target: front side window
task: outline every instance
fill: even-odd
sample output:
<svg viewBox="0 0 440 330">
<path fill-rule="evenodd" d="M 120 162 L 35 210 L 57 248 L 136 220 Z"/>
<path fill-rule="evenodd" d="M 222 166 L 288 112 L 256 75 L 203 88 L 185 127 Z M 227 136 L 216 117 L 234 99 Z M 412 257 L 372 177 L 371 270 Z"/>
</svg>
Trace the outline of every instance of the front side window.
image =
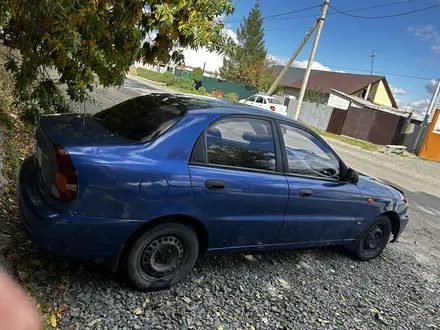
<svg viewBox="0 0 440 330">
<path fill-rule="evenodd" d="M 256 97 L 257 96 L 252 96 L 247 99 L 247 100 L 252 102 L 255 101 Z"/>
<path fill-rule="evenodd" d="M 207 130 L 205 134 L 207 150 L 207 162 L 213 164 L 263 170 L 275 171 L 276 168 L 275 149 L 272 130 L 270 121 L 252 118 L 231 117 L 220 120 L 215 123 Z"/>
<path fill-rule="evenodd" d="M 256 101 L 258 103 L 265 103 L 264 100 L 261 96 L 259 96 Z"/>
<path fill-rule="evenodd" d="M 289 173 L 294 174 L 338 179 L 340 171 L 339 168 L 339 161 L 329 149 L 316 137 L 302 129 L 296 127 L 283 124 L 280 124 L 281 130 L 285 144 L 289 168 Z"/>
</svg>

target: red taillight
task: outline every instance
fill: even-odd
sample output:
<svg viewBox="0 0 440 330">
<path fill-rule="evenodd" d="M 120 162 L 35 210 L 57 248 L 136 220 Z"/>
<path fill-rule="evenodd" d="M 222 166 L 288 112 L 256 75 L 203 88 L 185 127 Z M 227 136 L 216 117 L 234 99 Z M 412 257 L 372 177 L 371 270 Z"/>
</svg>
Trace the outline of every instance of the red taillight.
<svg viewBox="0 0 440 330">
<path fill-rule="evenodd" d="M 70 156 L 66 150 L 60 145 L 55 144 L 53 153 L 52 162 L 52 179 L 51 192 L 53 196 L 59 200 L 64 202 L 68 202 L 72 201 L 76 198 L 78 190 L 78 186 L 77 173 Z"/>
<path fill-rule="evenodd" d="M 275 111 L 275 106 L 270 106 L 270 110 Z"/>
</svg>

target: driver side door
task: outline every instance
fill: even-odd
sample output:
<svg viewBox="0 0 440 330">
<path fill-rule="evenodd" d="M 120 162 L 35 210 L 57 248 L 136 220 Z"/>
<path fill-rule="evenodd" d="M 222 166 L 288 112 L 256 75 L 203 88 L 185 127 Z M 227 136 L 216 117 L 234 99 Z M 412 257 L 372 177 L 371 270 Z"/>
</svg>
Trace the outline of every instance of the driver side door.
<svg viewBox="0 0 440 330">
<path fill-rule="evenodd" d="M 289 200 L 282 228 L 275 243 L 294 243 L 315 245 L 338 244 L 343 242 L 359 217 L 361 198 L 360 190 L 357 185 L 340 180 L 340 160 L 322 139 L 315 133 L 298 126 L 285 123 L 279 123 L 280 138 L 284 161 L 283 171 L 289 186 Z"/>
</svg>

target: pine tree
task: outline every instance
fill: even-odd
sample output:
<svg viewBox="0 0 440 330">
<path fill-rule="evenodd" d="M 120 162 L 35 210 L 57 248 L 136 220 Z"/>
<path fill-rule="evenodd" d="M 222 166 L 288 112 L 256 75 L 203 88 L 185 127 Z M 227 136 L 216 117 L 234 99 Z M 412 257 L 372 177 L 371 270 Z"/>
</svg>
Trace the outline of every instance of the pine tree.
<svg viewBox="0 0 440 330">
<path fill-rule="evenodd" d="M 238 44 L 235 53 L 231 53 L 223 59 L 223 65 L 220 70 L 220 74 L 223 79 L 229 80 L 263 88 L 263 86 L 257 86 L 259 79 L 255 78 L 259 76 L 259 72 L 255 72 L 256 67 L 262 74 L 266 74 L 267 68 L 269 64 L 266 58 L 267 52 L 265 46 L 263 23 L 263 19 L 261 14 L 259 1 L 257 1 L 252 9 L 249 13 L 248 17 L 244 18 L 237 31 Z"/>
</svg>

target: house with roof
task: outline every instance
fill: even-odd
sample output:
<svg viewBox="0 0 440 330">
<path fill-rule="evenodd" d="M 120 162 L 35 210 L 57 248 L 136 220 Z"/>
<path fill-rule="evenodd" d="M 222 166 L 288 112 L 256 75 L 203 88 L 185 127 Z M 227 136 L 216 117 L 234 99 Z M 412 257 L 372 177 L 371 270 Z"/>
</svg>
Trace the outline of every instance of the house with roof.
<svg viewBox="0 0 440 330">
<path fill-rule="evenodd" d="M 364 75 L 312 70 L 309 80 L 307 90 L 314 91 L 322 95 L 319 106 L 311 107 L 312 103 L 304 102 L 299 118 L 308 123 L 310 116 L 322 119 L 321 124 L 325 126 L 324 130 L 336 134 L 341 134 L 377 144 L 387 145 L 392 144 L 404 145 L 410 148 L 413 144 L 413 140 L 417 135 L 422 118 L 399 108 L 388 83 L 384 76 Z M 285 94 L 294 99 L 298 97 L 303 81 L 305 69 L 297 68 L 290 68 L 284 78 L 283 82 Z M 285 104 L 290 108 L 295 108 L 296 100 L 286 100 Z M 283 67 L 281 66 L 276 68 L 281 71 Z"/>
<path fill-rule="evenodd" d="M 340 100 L 339 96 L 332 93 L 333 89 L 349 95 L 358 97 L 375 104 L 386 106 L 398 109 L 397 103 L 393 95 L 390 87 L 385 77 L 381 76 L 352 74 L 342 72 L 322 71 L 312 70 L 309 79 L 307 89 L 316 91 L 324 94 L 324 103 L 331 106 L 337 107 Z M 290 95 L 298 98 L 303 81 L 304 73 L 305 69 L 294 68 L 290 68 L 284 80 L 284 90 L 286 95 Z M 291 79 L 296 79 L 289 82 L 286 82 Z"/>
</svg>

